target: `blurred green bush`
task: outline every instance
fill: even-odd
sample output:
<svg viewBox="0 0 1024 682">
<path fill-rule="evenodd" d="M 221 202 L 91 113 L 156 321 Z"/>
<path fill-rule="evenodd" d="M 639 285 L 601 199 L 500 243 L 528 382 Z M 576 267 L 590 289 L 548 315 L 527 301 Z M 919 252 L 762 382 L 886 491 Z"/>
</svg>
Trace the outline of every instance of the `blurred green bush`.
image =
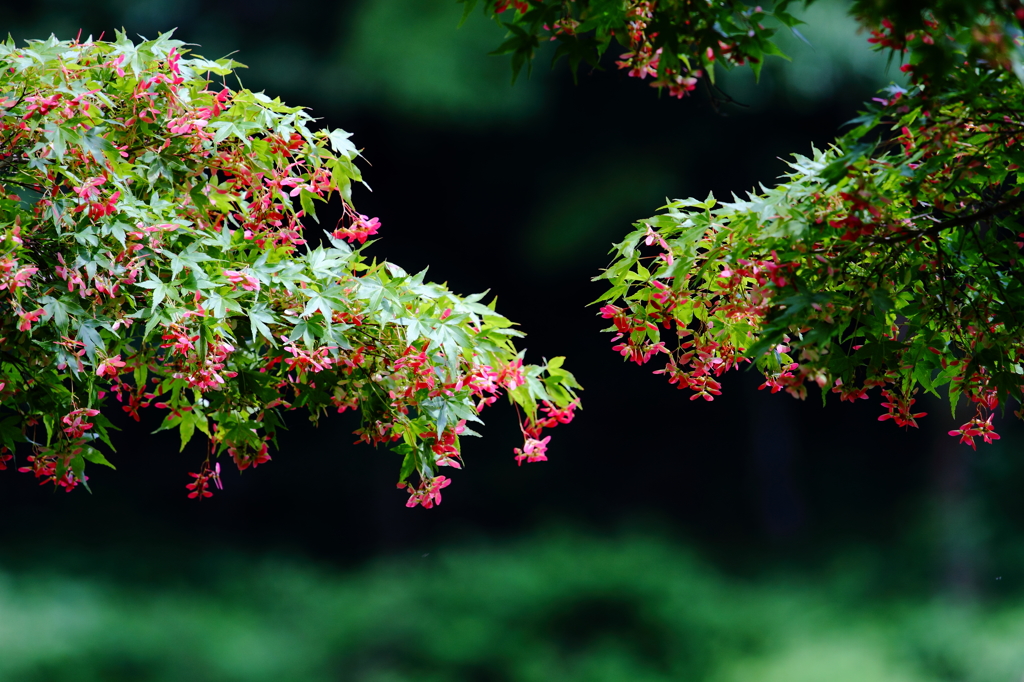
<svg viewBox="0 0 1024 682">
<path fill-rule="evenodd" d="M 750 581 L 722 577 L 668 542 L 639 537 L 597 538 L 555 533 L 496 548 L 438 550 L 428 555 L 381 560 L 348 574 L 295 561 L 228 557 L 202 562 L 204 579 L 121 582 L 109 577 L 80 578 L 23 570 L 0 574 L 0 679 L 22 682 L 303 680 L 412 681 L 614 681 L 707 680 L 717 682 L 807 682 L 954 680 L 969 682 L 1019 681 L 1024 670 L 1024 602 L 997 608 L 938 602 L 885 602 L 864 600 L 847 575 L 817 582 L 781 579 Z"/>
</svg>

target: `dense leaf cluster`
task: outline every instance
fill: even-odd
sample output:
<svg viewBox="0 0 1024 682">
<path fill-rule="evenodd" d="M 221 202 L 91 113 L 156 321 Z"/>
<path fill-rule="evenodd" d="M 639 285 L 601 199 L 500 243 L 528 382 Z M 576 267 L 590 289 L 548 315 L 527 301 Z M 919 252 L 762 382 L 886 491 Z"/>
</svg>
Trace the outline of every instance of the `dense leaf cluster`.
<svg viewBox="0 0 1024 682">
<path fill-rule="evenodd" d="M 962 397 L 974 406 L 970 419 L 951 434 L 974 446 L 974 439 L 997 440 L 991 420 L 998 405 L 1024 398 L 1024 284 L 1021 167 L 1024 162 L 1024 96 L 1020 23 L 1024 10 L 989 7 L 991 13 L 969 12 L 969 24 L 949 23 L 952 12 L 920 14 L 914 31 L 905 34 L 886 18 L 872 30 L 872 42 L 896 52 L 911 80 L 908 90 L 893 86 L 861 115 L 832 148 L 794 159 L 788 176 L 777 187 L 728 202 L 685 200 L 668 203 L 664 213 L 642 221 L 614 251 L 615 260 L 601 277 L 610 282 L 602 314 L 613 321 L 618 351 L 641 364 L 666 354 L 664 373 L 671 382 L 709 400 L 719 393 L 722 372 L 752 361 L 766 374 L 764 387 L 803 397 L 811 383 L 846 400 L 865 399 L 870 388 L 881 388 L 885 418 L 904 426 L 916 426 L 915 393 L 946 386 L 954 409 Z M 670 331 L 664 342 L 659 327 Z"/>
<path fill-rule="evenodd" d="M 120 33 L 115 41 L 32 41 L 24 47 L 0 43 L 0 442 L 0 470 L 22 446 L 30 452 L 20 469 L 69 490 L 86 481 L 86 461 L 110 465 L 98 444 L 112 448 L 105 410 L 114 403 L 137 420 L 145 406 L 165 411 L 162 429 L 178 429 L 183 446 L 199 431 L 209 440 L 209 454 L 192 475 L 188 496 L 203 499 L 221 484 L 218 456 L 227 454 L 240 469 L 265 463 L 284 411 L 301 408 L 316 419 L 330 410 L 358 409 L 363 417 L 358 440 L 391 446 L 401 460 L 400 485 L 411 492 L 409 505 L 433 506 L 449 481 L 437 468 L 461 465 L 459 440 L 484 407 L 506 392 L 524 414 L 526 443 L 516 459 L 544 460 L 547 441 L 539 432 L 573 417 L 576 383 L 557 358 L 543 366 L 525 365 L 512 340 L 521 334 L 478 295 L 462 297 L 391 264 L 366 261 L 358 248 L 377 232 L 380 222 L 354 211 L 351 185 L 361 181 L 357 150 L 343 130 L 314 129 L 308 113 L 260 94 L 222 84 L 238 63 L 191 56 L 168 35 L 136 45 Z M 343 218 L 323 236 L 328 247 L 307 243 L 318 203 L 340 201 Z"/>
</svg>

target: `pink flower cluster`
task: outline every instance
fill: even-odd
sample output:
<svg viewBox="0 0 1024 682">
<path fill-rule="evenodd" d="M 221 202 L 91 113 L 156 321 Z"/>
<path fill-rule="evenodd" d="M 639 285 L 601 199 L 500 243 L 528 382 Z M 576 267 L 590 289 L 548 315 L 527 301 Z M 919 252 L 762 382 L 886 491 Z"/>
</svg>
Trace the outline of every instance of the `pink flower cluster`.
<svg viewBox="0 0 1024 682">
<path fill-rule="evenodd" d="M 400 489 L 408 489 L 411 493 L 409 498 L 405 506 L 411 508 L 419 505 L 426 509 L 430 508 L 441 503 L 442 499 L 441 490 L 450 485 L 451 479 L 441 475 L 436 477 L 431 478 L 421 481 L 420 485 L 415 489 L 405 482 L 401 482 L 396 485 Z"/>
<path fill-rule="evenodd" d="M 461 420 L 453 427 L 449 426 L 442 432 L 439 438 L 433 433 L 421 433 L 420 437 L 431 444 L 431 450 L 434 454 L 436 466 L 450 466 L 456 469 L 462 469 L 460 461 L 461 455 L 456 444 L 457 437 L 465 431 L 466 420 Z"/>
<path fill-rule="evenodd" d="M 33 266 L 24 266 L 19 268 L 19 263 L 18 259 L 6 256 L 0 259 L 0 291 L 6 290 L 13 291 L 20 288 L 26 288 L 30 283 L 31 277 L 38 272 L 38 268 Z"/>
<path fill-rule="evenodd" d="M 194 345 L 200 336 L 178 323 L 164 326 L 165 333 L 161 337 L 165 342 L 159 347 L 170 350 L 164 361 L 172 368 L 171 377 L 178 379 L 185 379 L 189 386 L 200 391 L 217 390 L 224 384 L 226 378 L 233 378 L 238 372 L 226 370 L 229 356 L 235 351 L 234 346 L 218 337 L 208 343 L 205 355 L 201 358 Z M 195 315 L 202 315 L 202 307 Z"/>
<path fill-rule="evenodd" d="M 369 237 L 376 235 L 379 229 L 380 225 L 379 219 L 375 217 L 369 218 L 365 215 L 360 214 L 354 219 L 349 227 L 339 227 L 333 231 L 332 236 L 336 239 L 344 239 L 351 243 L 357 242 L 361 244 L 365 243 Z"/>
<path fill-rule="evenodd" d="M 95 220 L 117 213 L 117 203 L 120 196 L 120 190 L 115 191 L 105 199 L 101 199 L 99 186 L 106 182 L 106 178 L 98 176 L 86 179 L 81 186 L 73 187 L 73 191 L 79 196 L 80 204 L 74 208 L 72 212 L 80 212 L 87 211 L 90 219 Z"/>
<path fill-rule="evenodd" d="M 68 437 L 74 439 L 78 439 L 82 437 L 86 431 L 92 428 L 95 425 L 86 419 L 96 416 L 100 414 L 99 410 L 88 408 L 76 409 L 61 419 L 66 426 L 63 430 Z"/>
<path fill-rule="evenodd" d="M 949 436 L 960 436 L 960 444 L 966 443 L 976 450 L 976 446 L 974 440 L 975 437 L 981 437 L 985 443 L 990 443 L 1001 438 L 994 430 L 992 423 L 993 414 L 989 414 L 987 419 L 974 418 L 956 430 L 949 431 Z"/>
<path fill-rule="evenodd" d="M 189 499 L 201 499 L 213 496 L 213 492 L 209 489 L 211 481 L 218 489 L 224 489 L 220 477 L 220 465 L 218 462 L 212 469 L 209 465 L 208 459 L 198 473 L 188 474 L 196 480 L 186 485 L 186 489 L 190 491 L 187 496 Z"/>
<path fill-rule="evenodd" d="M 655 3 L 648 0 L 639 0 L 631 5 L 627 12 L 627 30 L 630 42 L 630 51 L 622 54 L 616 64 L 621 69 L 628 69 L 628 76 L 643 79 L 650 75 L 656 79 L 649 85 L 655 88 L 667 88 L 671 96 L 681 98 L 695 89 L 702 74 L 702 70 L 695 70 L 689 73 L 681 73 L 673 69 L 660 67 L 663 48 L 655 48 L 653 42 L 658 35 L 657 31 L 648 33 L 647 28 L 653 19 Z"/>
<path fill-rule="evenodd" d="M 244 290 L 258 292 L 260 289 L 260 281 L 256 276 L 233 270 L 224 270 L 222 274 L 233 284 L 240 284 Z"/>
<path fill-rule="evenodd" d="M 547 461 L 547 446 L 552 436 L 541 437 L 542 429 L 552 428 L 559 424 L 569 424 L 573 419 L 575 410 L 578 406 L 578 402 L 572 402 L 564 408 L 559 408 L 546 401 L 541 409 L 545 416 L 520 426 L 526 439 L 523 448 L 514 448 L 516 462 L 520 467 L 524 460 L 530 463 L 542 461 Z"/>
<path fill-rule="evenodd" d="M 882 389 L 882 395 L 885 401 L 880 404 L 887 409 L 886 413 L 878 417 L 879 422 L 891 419 L 900 427 L 919 427 L 915 419 L 927 416 L 925 412 L 915 413 L 911 411 L 916 399 L 898 396 L 892 390 Z"/>
</svg>

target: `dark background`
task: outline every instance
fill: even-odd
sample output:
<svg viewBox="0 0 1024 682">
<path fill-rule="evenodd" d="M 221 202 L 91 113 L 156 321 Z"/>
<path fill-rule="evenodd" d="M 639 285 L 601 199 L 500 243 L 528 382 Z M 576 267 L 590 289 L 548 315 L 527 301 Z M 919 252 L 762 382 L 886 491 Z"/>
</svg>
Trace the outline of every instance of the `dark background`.
<svg viewBox="0 0 1024 682">
<path fill-rule="evenodd" d="M 122 26 L 134 37 L 171 29 L 206 57 L 232 56 L 251 67 L 240 74 L 244 85 L 310 108 L 326 125 L 351 131 L 365 156 L 364 175 L 374 192 L 356 191 L 357 209 L 380 218 L 383 228 L 370 253 L 414 271 L 430 266 L 430 276 L 463 294 L 490 289 L 502 313 L 522 324 L 529 360 L 561 355 L 586 389 L 578 419 L 553 433 L 549 462 L 516 468 L 511 451 L 521 440 L 512 408 L 501 403 L 488 410 L 483 440 L 465 439 L 466 462 L 436 510 L 408 509 L 394 483 L 399 461 L 390 453 L 352 444 L 355 422 L 341 415 L 313 429 L 295 412 L 271 464 L 239 474 L 227 472 L 224 491 L 199 503 L 185 498 L 186 475 L 202 457 L 196 443 L 179 455 L 174 434 L 149 435 L 156 424 L 121 423 L 115 472 L 90 469 L 92 492 L 58 493 L 10 470 L 0 476 L 0 552 L 10 567 L 55 560 L 76 571 L 182 566 L 207 551 L 286 552 L 345 566 L 400 552 L 429 552 L 440 544 L 519 536 L 555 523 L 603 534 L 647 527 L 693 545 L 727 572 L 748 575 L 779 566 L 815 567 L 855 551 L 871 568 L 873 590 L 1003 595 L 1020 588 L 1020 430 L 1008 418 L 1001 423 L 1002 440 L 975 453 L 944 434 L 953 424 L 945 401 L 927 399 L 921 431 L 904 432 L 878 420 L 878 398 L 853 405 L 761 393 L 754 372 L 733 372 L 715 402 L 694 401 L 643 367 L 621 363 L 591 302 L 603 288 L 590 280 L 608 261 L 607 248 L 668 198 L 742 193 L 785 172 L 785 157 L 829 143 L 862 102 L 889 80 L 884 57 L 870 54 L 839 5 L 822 3 L 813 49 L 790 39 L 795 65 L 772 64 L 755 89 L 747 72 L 723 78 L 722 88 L 742 104 L 716 107 L 703 89 L 678 102 L 613 69 L 582 72 L 575 86 L 564 64 L 550 72 L 542 53 L 531 78 L 510 86 L 507 58 L 486 55 L 502 40 L 502 30 L 477 15 L 456 31 L 461 8 L 446 0 L 397 0 L 356 2 L 47 0 L 3 5 L 7 27 L 14 39 L 108 33 Z"/>
</svg>

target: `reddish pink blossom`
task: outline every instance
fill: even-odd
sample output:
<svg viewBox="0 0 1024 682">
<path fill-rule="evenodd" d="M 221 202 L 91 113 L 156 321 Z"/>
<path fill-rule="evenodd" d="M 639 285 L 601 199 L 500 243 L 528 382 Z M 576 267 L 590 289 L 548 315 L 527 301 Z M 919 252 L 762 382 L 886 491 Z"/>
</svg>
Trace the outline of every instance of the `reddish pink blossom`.
<svg viewBox="0 0 1024 682">
<path fill-rule="evenodd" d="M 412 490 L 406 506 L 410 508 L 420 505 L 427 509 L 440 504 L 442 499 L 441 490 L 451 484 L 451 480 L 443 475 L 422 481 L 417 489 Z M 403 482 L 396 485 L 400 489 L 412 488 L 407 484 Z"/>
<path fill-rule="evenodd" d="M 575 399 L 562 409 L 546 401 L 543 404 L 542 410 L 546 415 L 545 419 L 538 420 L 538 424 L 545 428 L 552 428 L 558 424 L 569 424 L 574 418 L 574 412 L 579 406 L 579 402 Z"/>
<path fill-rule="evenodd" d="M 433 441 L 431 447 L 435 460 L 435 464 L 439 466 L 450 466 L 456 469 L 461 469 L 463 465 L 458 461 L 461 457 L 456 442 L 457 436 L 465 431 L 466 420 L 460 420 L 455 426 L 445 429 L 439 438 L 433 433 L 421 433 L 420 437 L 429 442 Z"/>
<path fill-rule="evenodd" d="M 377 234 L 380 226 L 379 219 L 375 217 L 369 218 L 365 215 L 360 215 L 355 219 L 350 227 L 340 227 L 334 230 L 332 236 L 336 239 L 344 239 L 351 243 L 358 241 L 361 244 L 365 243 L 369 237 Z"/>
<path fill-rule="evenodd" d="M 290 345 L 285 348 L 292 356 L 283 358 L 289 369 L 295 369 L 302 374 L 309 371 L 316 372 L 321 372 L 331 367 L 333 363 L 333 359 L 329 356 L 330 347 L 322 347 L 314 351 L 303 349 L 294 345 Z"/>
<path fill-rule="evenodd" d="M 38 268 L 33 266 L 26 266 L 14 271 L 18 264 L 16 259 L 5 258 L 0 261 L 0 291 L 7 289 L 11 291 L 29 286 L 32 275 L 38 272 Z"/>
<path fill-rule="evenodd" d="M 496 0 L 494 12 L 497 14 L 503 13 L 509 9 L 509 7 L 514 7 L 517 12 L 524 13 L 528 11 L 529 5 L 526 0 Z"/>
<path fill-rule="evenodd" d="M 167 329 L 169 333 L 165 333 L 161 338 L 169 343 L 161 344 L 161 348 L 171 348 L 176 352 L 182 354 L 186 354 L 194 349 L 193 343 L 200 338 L 198 334 L 189 334 L 179 325 L 170 325 Z"/>
<path fill-rule="evenodd" d="M 234 284 L 241 284 L 242 288 L 248 291 L 260 291 L 260 282 L 257 277 L 241 272 L 233 270 L 224 270 L 223 273 L 228 280 Z"/>
<path fill-rule="evenodd" d="M 918 427 L 916 419 L 926 416 L 928 413 L 911 413 L 911 407 L 917 401 L 912 398 L 907 399 L 899 397 L 891 391 L 887 390 L 883 390 L 882 395 L 889 402 L 883 402 L 882 406 L 887 408 L 887 413 L 879 416 L 878 421 L 884 421 L 892 418 L 897 425 L 902 427 L 907 426 Z"/>
<path fill-rule="evenodd" d="M 272 460 L 269 455 L 267 443 L 263 441 L 259 450 L 254 453 L 250 452 L 243 448 L 238 448 L 230 445 L 227 450 L 228 454 L 232 457 L 240 472 L 251 466 L 255 468 L 262 464 Z"/>
<path fill-rule="evenodd" d="M 58 106 L 63 93 L 57 93 L 46 98 L 39 96 L 30 96 L 26 98 L 28 106 L 22 120 L 27 120 L 36 115 L 45 115 Z"/>
<path fill-rule="evenodd" d="M 42 307 L 32 312 L 19 311 L 18 313 L 19 319 L 18 330 L 22 332 L 30 331 L 32 324 L 40 319 L 45 314 L 45 310 Z"/>
<path fill-rule="evenodd" d="M 980 417 L 976 417 L 956 430 L 949 431 L 949 435 L 954 436 L 960 436 L 960 443 L 966 443 L 976 450 L 974 438 L 980 436 L 985 443 L 990 443 L 1001 438 L 994 430 L 992 423 L 993 414 L 990 414 L 986 420 L 981 420 Z"/>
<path fill-rule="evenodd" d="M 99 187 L 106 182 L 106 178 L 101 176 L 87 178 L 81 185 L 72 188 L 75 193 L 82 199 L 88 202 L 95 200 L 100 196 L 100 191 Z"/>
<path fill-rule="evenodd" d="M 515 459 L 520 466 L 524 459 L 529 462 L 547 461 L 546 450 L 551 437 L 550 435 L 540 440 L 532 438 L 527 438 L 522 449 L 518 448 L 514 448 Z"/>
<path fill-rule="evenodd" d="M 208 497 L 212 497 L 213 493 L 208 490 L 208 481 L 210 477 L 201 473 L 190 473 L 189 475 L 196 479 L 195 481 L 186 485 L 186 488 L 191 491 L 187 496 L 190 499 Z"/>
<path fill-rule="evenodd" d="M 199 473 L 188 474 L 196 480 L 186 485 L 186 488 L 190 491 L 187 496 L 190 499 L 200 499 L 212 497 L 213 493 L 209 488 L 211 480 L 218 489 L 223 489 L 222 483 L 220 479 L 220 466 L 218 462 L 211 470 L 208 461 L 203 464 Z"/>
<path fill-rule="evenodd" d="M 511 391 L 525 383 L 525 378 L 522 357 L 517 359 L 499 368 L 498 375 L 496 383 Z"/>
<path fill-rule="evenodd" d="M 669 250 L 669 247 L 666 241 L 662 238 L 660 234 L 649 225 L 647 225 L 647 231 L 645 237 L 645 245 L 650 246 L 657 243 L 665 250 Z"/>
<path fill-rule="evenodd" d="M 99 414 L 99 410 L 88 408 L 83 408 L 71 412 L 62 418 L 62 422 L 67 425 L 63 430 L 69 437 L 74 439 L 81 438 L 87 430 L 91 429 L 95 425 L 86 420 L 89 417 L 93 417 Z"/>
<path fill-rule="evenodd" d="M 121 360 L 121 356 L 119 355 L 102 361 L 96 371 L 96 375 L 100 377 L 105 377 L 113 379 L 117 377 L 121 369 L 125 367 L 126 363 Z"/>
</svg>

